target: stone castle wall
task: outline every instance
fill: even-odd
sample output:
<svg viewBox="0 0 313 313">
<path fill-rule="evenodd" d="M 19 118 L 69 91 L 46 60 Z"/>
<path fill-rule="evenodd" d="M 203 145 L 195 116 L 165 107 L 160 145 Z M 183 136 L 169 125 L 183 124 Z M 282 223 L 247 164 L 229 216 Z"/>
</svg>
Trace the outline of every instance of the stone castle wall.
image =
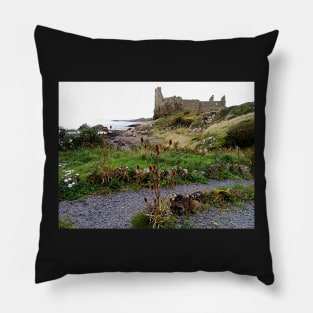
<svg viewBox="0 0 313 313">
<path fill-rule="evenodd" d="M 155 100 L 154 115 L 154 119 L 155 119 L 169 115 L 180 109 L 181 110 L 187 110 L 193 112 L 201 113 L 209 111 L 217 108 L 221 108 L 225 107 L 226 103 L 225 96 L 222 97 L 220 101 L 215 101 L 213 96 L 207 101 L 201 101 L 196 99 L 192 99 L 188 100 L 180 97 L 175 96 L 167 98 L 164 98 L 162 94 L 161 87 L 157 87 L 155 90 Z"/>
</svg>

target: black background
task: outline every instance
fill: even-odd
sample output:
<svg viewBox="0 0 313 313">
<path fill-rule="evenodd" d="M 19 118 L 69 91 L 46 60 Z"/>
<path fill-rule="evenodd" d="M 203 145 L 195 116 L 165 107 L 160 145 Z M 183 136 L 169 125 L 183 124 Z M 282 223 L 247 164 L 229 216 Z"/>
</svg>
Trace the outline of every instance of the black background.
<svg viewBox="0 0 313 313">
<path fill-rule="evenodd" d="M 58 278 L 68 273 L 80 273 L 110 271 L 194 271 L 198 270 L 213 271 L 222 271 L 229 270 L 237 273 L 255 275 L 266 284 L 272 284 L 274 279 L 269 244 L 269 237 L 266 213 L 264 163 L 263 153 L 264 147 L 265 117 L 264 113 L 265 107 L 268 66 L 267 55 L 271 53 L 278 35 L 276 31 L 254 38 L 245 38 L 199 42 L 160 40 L 130 41 L 91 39 L 37 26 L 35 33 L 40 69 L 43 80 L 43 110 L 46 159 L 44 178 L 44 188 L 39 250 L 36 262 L 36 283 Z M 214 229 L 208 230 L 59 230 L 58 225 L 58 81 L 229 81 L 255 81 L 255 229 L 245 230 Z"/>
</svg>

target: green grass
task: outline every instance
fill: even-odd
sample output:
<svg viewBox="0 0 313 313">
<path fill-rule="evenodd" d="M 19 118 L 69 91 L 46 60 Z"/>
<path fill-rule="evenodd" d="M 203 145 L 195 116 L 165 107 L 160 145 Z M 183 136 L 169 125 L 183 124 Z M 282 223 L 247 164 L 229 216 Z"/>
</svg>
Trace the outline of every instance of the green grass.
<svg viewBox="0 0 313 313">
<path fill-rule="evenodd" d="M 79 149 L 63 151 L 59 151 L 59 162 L 63 161 L 70 164 L 65 167 L 59 167 L 59 180 L 63 175 L 63 170 L 71 169 L 80 174 L 80 179 L 86 179 L 87 175 L 91 172 L 98 166 L 100 165 L 102 155 L 103 151 L 101 148 L 81 148 Z"/>
<path fill-rule="evenodd" d="M 77 184 L 74 187 L 70 188 L 65 185 L 59 185 L 59 201 L 66 200 L 82 200 L 86 198 L 86 196 L 93 194 L 106 194 L 110 193 L 110 190 L 103 188 L 99 185 L 95 184 L 89 184 L 85 181 L 82 181 Z"/>
<path fill-rule="evenodd" d="M 215 189 L 206 193 L 206 202 L 204 208 L 217 207 L 228 207 L 233 205 L 237 206 L 241 206 L 242 202 L 250 201 L 254 200 L 254 187 L 250 186 L 248 187 L 241 185 L 237 184 L 237 185 L 232 187 L 232 189 L 227 188 L 223 188 Z"/>
<path fill-rule="evenodd" d="M 205 138 L 209 136 L 214 136 L 218 138 L 222 138 L 226 137 L 228 130 L 236 125 L 237 125 L 243 122 L 254 120 L 254 113 L 250 113 L 252 112 L 246 114 L 237 116 L 229 120 L 223 120 L 217 123 L 213 123 L 206 129 L 203 137 Z"/>
<path fill-rule="evenodd" d="M 132 227 L 136 229 L 152 229 L 152 226 L 149 221 L 149 217 L 145 214 L 146 213 L 142 211 L 137 213 L 136 213 L 132 216 L 131 223 Z"/>
<path fill-rule="evenodd" d="M 198 113 L 181 110 L 177 110 L 176 112 L 172 113 L 173 114 L 158 119 L 154 122 L 156 127 L 160 129 L 171 126 L 189 126 L 193 121 L 195 119 L 200 115 Z"/>
<path fill-rule="evenodd" d="M 188 217 L 186 218 L 185 218 L 181 226 L 181 229 L 193 229 L 195 226 L 195 222 L 191 221 Z"/>
<path fill-rule="evenodd" d="M 74 223 L 72 223 L 66 219 L 59 219 L 59 229 L 73 229 L 75 228 L 73 224 Z"/>
<path fill-rule="evenodd" d="M 153 226 L 151 222 L 145 212 L 146 211 L 141 211 L 137 213 L 135 213 L 132 217 L 131 222 L 132 228 L 137 229 L 153 229 Z M 162 229 L 171 229 L 175 228 L 176 224 L 176 216 L 174 215 L 173 214 L 170 218 L 165 221 L 163 227 L 162 225 Z"/>
<path fill-rule="evenodd" d="M 196 170 L 200 170 L 205 171 L 209 165 L 217 163 L 234 163 L 241 162 L 242 165 L 246 163 L 241 161 L 247 161 L 244 150 L 240 151 L 234 150 L 226 153 L 222 152 L 214 152 L 205 154 L 184 152 L 169 151 L 160 153 L 160 168 L 165 169 L 171 168 L 175 166 L 188 169 L 189 171 Z M 101 166 L 101 162 L 102 154 L 101 149 L 95 148 L 87 148 L 83 149 L 71 150 L 65 152 L 61 151 L 59 153 L 59 160 L 69 163 L 66 167 L 59 167 L 59 178 L 61 179 L 63 175 L 63 170 L 71 169 L 80 174 L 82 180 L 86 179 L 87 175 L 96 169 Z M 154 162 L 149 153 L 146 154 L 139 152 L 120 150 L 110 150 L 106 165 L 111 168 L 126 166 L 134 170 L 138 164 L 142 168 L 146 168 Z"/>
<path fill-rule="evenodd" d="M 99 148 L 82 148 L 73 150 L 63 151 L 59 151 L 59 160 L 68 164 L 64 167 L 59 167 L 59 201 L 66 200 L 84 199 L 87 195 L 94 194 L 106 194 L 117 191 L 126 190 L 135 190 L 139 188 L 134 174 L 137 164 L 142 168 L 147 168 L 152 165 L 156 162 L 150 154 L 143 151 L 120 150 L 114 149 L 106 150 Z M 191 172 L 194 170 L 206 172 L 209 166 L 213 164 L 219 164 L 236 163 L 250 165 L 251 161 L 251 150 L 236 150 L 234 149 L 227 152 L 215 152 L 203 154 L 188 152 L 190 151 L 182 152 L 168 151 L 160 153 L 159 165 L 161 169 L 170 169 L 174 167 L 183 168 L 188 170 L 189 174 L 187 178 L 177 177 L 177 183 L 187 183 L 199 182 L 203 183 L 207 182 L 209 177 L 196 175 Z M 115 168 L 127 166 L 129 169 L 130 177 L 129 181 L 125 181 L 117 179 L 113 179 L 103 184 L 91 184 L 86 181 L 87 176 L 92 173 L 100 173 L 103 165 L 110 168 Z M 72 170 L 79 175 L 80 181 L 71 188 L 63 183 L 65 170 Z M 226 169 L 223 170 L 210 178 L 218 179 L 240 178 Z M 162 186 L 165 186 L 163 181 Z M 103 156 L 105 154 L 105 161 Z"/>
<path fill-rule="evenodd" d="M 254 189 L 254 185 L 245 186 L 241 184 L 236 184 L 232 186 L 232 190 L 239 190 L 244 191 L 248 193 L 248 196 L 249 200 L 254 200 L 255 193 Z"/>
</svg>

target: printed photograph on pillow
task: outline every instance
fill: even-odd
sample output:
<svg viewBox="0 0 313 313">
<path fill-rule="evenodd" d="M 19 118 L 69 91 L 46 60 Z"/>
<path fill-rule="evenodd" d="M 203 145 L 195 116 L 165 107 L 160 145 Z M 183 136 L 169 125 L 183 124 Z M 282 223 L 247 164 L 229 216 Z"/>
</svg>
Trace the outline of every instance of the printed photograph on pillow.
<svg viewBox="0 0 313 313">
<path fill-rule="evenodd" d="M 254 151 L 255 136 L 254 123 L 254 81 L 232 82 L 140 82 L 60 81 L 58 85 L 59 119 L 58 166 L 59 228 L 72 230 L 81 229 L 255 229 Z"/>
</svg>

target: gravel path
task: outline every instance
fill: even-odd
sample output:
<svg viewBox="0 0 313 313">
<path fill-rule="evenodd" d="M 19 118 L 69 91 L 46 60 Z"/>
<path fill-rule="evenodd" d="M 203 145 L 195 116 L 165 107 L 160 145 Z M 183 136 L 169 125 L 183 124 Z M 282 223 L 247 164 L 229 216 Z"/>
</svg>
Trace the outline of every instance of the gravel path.
<svg viewBox="0 0 313 313">
<path fill-rule="evenodd" d="M 90 196 L 84 201 L 64 201 L 59 203 L 59 217 L 68 220 L 73 223 L 75 228 L 82 228 L 89 229 L 93 228 L 120 229 L 127 229 L 131 228 L 130 220 L 134 213 L 141 211 L 144 207 L 144 197 L 147 197 L 149 203 L 153 198 L 153 192 L 148 189 L 143 189 L 139 191 L 130 191 L 120 192 L 104 196 Z M 205 212 L 179 219 L 178 228 L 254 228 L 254 202 L 247 202 L 241 207 L 236 207 L 224 210 L 212 208 Z M 178 193 L 184 193 L 188 194 L 196 191 L 207 190 L 223 187 L 228 188 L 235 184 L 240 183 L 246 185 L 251 184 L 253 181 L 245 180 L 227 180 L 223 181 L 211 180 L 208 184 L 202 184 L 178 185 L 175 189 L 165 188 L 161 189 L 161 197 L 165 197 Z"/>
</svg>

